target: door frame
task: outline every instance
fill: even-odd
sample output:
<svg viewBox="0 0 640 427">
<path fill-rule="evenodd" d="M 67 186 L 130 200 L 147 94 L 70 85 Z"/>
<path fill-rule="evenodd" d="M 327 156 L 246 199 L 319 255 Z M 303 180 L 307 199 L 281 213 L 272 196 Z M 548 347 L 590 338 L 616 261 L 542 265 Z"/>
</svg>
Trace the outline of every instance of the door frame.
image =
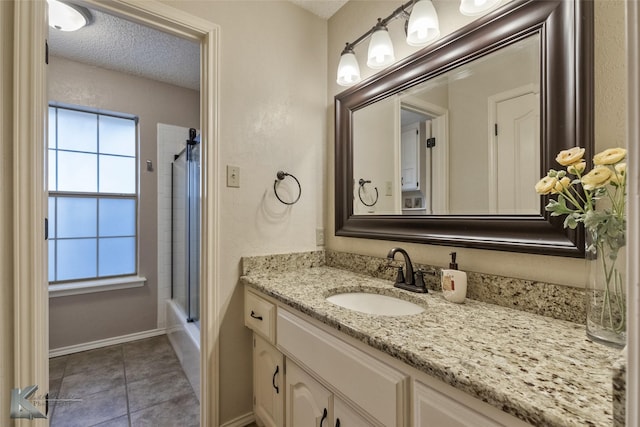
<svg viewBox="0 0 640 427">
<path fill-rule="evenodd" d="M 15 73 L 13 151 L 14 171 L 13 196 L 14 233 L 13 246 L 15 259 L 14 264 L 14 383 L 22 387 L 37 383 L 44 390 L 48 390 L 48 290 L 46 264 L 46 245 L 42 231 L 46 213 L 46 182 L 45 169 L 47 94 L 45 58 L 45 42 L 47 34 L 46 1 L 27 2 L 15 1 L 15 22 L 14 69 Z M 199 42 L 201 61 L 200 114 L 201 136 L 206 143 L 202 145 L 201 204 L 201 340 L 201 425 L 219 425 L 218 392 L 219 351 L 218 342 L 220 325 L 219 302 L 219 194 L 216 179 L 219 169 L 219 92 L 220 28 L 209 21 L 155 1 L 117 0 L 108 3 L 95 0 L 83 0 L 83 4 L 177 36 Z M 48 425 L 48 420 L 39 420 L 35 425 Z"/>
</svg>

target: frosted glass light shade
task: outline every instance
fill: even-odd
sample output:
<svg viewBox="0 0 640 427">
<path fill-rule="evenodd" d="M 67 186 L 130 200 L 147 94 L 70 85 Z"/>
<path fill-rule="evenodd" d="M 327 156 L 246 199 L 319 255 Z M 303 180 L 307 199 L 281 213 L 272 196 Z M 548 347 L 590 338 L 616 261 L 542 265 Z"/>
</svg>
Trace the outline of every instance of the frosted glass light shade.
<svg viewBox="0 0 640 427">
<path fill-rule="evenodd" d="M 414 4 L 408 23 L 407 32 L 407 43 L 412 46 L 423 46 L 438 38 L 440 34 L 438 16 L 431 0 L 421 0 Z"/>
<path fill-rule="evenodd" d="M 499 4 L 501 0 L 461 0 L 460 9 L 460 13 L 467 16 L 475 16 L 480 15 L 489 10 L 493 8 Z"/>
<path fill-rule="evenodd" d="M 90 20 L 90 16 L 88 16 L 88 10 L 85 12 L 77 6 L 73 6 L 56 0 L 48 0 L 49 10 L 49 26 L 62 31 L 76 31 L 88 24 Z"/>
<path fill-rule="evenodd" d="M 395 62 L 394 50 L 387 28 L 381 27 L 372 34 L 368 50 L 368 57 L 367 66 L 373 69 L 380 69 L 388 66 Z"/>
<path fill-rule="evenodd" d="M 342 86 L 350 86 L 358 83 L 361 79 L 360 71 L 358 63 L 354 53 L 352 52 L 346 52 L 342 54 L 339 63 L 337 73 L 337 83 Z"/>
</svg>

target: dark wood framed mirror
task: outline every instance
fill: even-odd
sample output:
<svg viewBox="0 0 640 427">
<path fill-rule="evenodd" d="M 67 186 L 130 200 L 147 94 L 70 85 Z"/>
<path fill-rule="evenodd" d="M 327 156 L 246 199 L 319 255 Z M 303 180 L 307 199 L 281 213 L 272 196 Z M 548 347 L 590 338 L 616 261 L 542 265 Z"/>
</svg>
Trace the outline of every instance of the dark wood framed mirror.
<svg viewBox="0 0 640 427">
<path fill-rule="evenodd" d="M 524 214 L 480 214 L 416 215 L 354 214 L 354 183 L 359 177 L 354 176 L 354 112 L 402 93 L 466 64 L 533 36 L 539 40 L 539 97 L 540 101 L 539 132 L 539 177 L 543 177 L 550 168 L 560 168 L 554 160 L 559 151 L 577 146 L 586 148 L 585 158 L 590 160 L 593 153 L 593 5 L 590 1 L 540 0 L 515 0 L 509 3 L 337 95 L 335 99 L 335 147 L 336 151 L 335 190 L 335 235 L 341 236 L 399 241 L 584 258 L 584 229 L 563 229 L 563 218 L 552 217 L 544 208 L 550 198 L 539 196 L 539 212 Z"/>
</svg>

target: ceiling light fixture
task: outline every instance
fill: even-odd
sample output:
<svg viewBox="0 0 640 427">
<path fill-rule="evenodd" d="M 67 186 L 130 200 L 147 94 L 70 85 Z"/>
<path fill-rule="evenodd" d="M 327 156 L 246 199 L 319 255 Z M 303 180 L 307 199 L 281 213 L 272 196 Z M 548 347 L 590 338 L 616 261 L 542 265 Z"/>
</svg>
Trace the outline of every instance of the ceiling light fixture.
<svg viewBox="0 0 640 427">
<path fill-rule="evenodd" d="M 48 0 L 49 10 L 49 26 L 62 31 L 76 31 L 91 23 L 93 19 L 91 13 L 87 8 L 73 4 L 56 0 Z"/>
<path fill-rule="evenodd" d="M 361 80 L 359 66 L 354 51 L 355 47 L 370 37 L 367 60 L 367 65 L 374 70 L 384 68 L 395 62 L 394 49 L 388 31 L 387 26 L 390 21 L 397 18 L 405 19 L 405 30 L 407 34 L 407 43 L 412 46 L 423 46 L 433 41 L 439 37 L 439 24 L 437 15 L 431 0 L 411 0 L 394 10 L 388 17 L 383 19 L 379 18 L 377 24 L 353 42 L 347 43 L 341 55 L 337 73 L 337 83 L 342 86 L 350 86 L 357 83 Z"/>
<path fill-rule="evenodd" d="M 460 9 L 460 13 L 467 16 L 477 16 L 482 14 L 497 6 L 501 0 L 461 0 Z"/>
</svg>

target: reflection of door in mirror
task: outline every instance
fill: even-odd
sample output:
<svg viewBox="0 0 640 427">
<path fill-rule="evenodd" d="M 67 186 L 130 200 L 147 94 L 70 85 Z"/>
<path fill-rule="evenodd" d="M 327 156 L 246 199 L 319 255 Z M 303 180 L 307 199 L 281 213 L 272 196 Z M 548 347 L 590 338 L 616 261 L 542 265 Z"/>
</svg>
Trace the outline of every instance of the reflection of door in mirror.
<svg viewBox="0 0 640 427">
<path fill-rule="evenodd" d="M 401 123 L 401 173 L 403 208 L 403 214 L 443 214 L 447 212 L 448 198 L 447 184 L 448 168 L 447 158 L 448 144 L 447 137 L 448 111 L 441 107 L 417 98 L 409 97 L 404 97 L 401 103 L 400 119 Z"/>
<path fill-rule="evenodd" d="M 492 213 L 505 214 L 536 214 L 539 210 L 539 200 L 536 193 L 531 191 L 531 183 L 536 181 L 540 173 L 539 146 L 540 137 L 539 132 L 540 125 L 539 92 L 538 85 L 532 84 L 511 90 L 489 97 L 489 159 L 489 206 Z"/>
</svg>

